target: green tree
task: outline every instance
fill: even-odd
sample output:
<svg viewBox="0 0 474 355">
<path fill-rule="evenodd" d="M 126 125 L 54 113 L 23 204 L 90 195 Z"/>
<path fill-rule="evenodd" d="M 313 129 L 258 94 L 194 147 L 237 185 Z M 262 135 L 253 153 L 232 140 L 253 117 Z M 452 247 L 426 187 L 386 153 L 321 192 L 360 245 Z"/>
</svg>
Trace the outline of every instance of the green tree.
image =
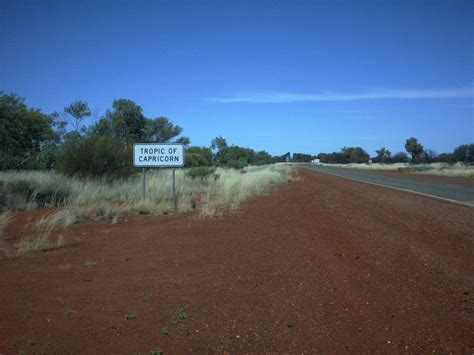
<svg viewBox="0 0 474 355">
<path fill-rule="evenodd" d="M 436 151 L 430 149 L 426 149 L 423 154 L 424 162 L 427 163 L 432 163 L 436 160 L 437 156 L 437 155 Z"/>
<path fill-rule="evenodd" d="M 295 153 L 294 152 L 292 161 L 295 162 L 311 162 L 313 158 L 313 156 L 309 154 L 299 153 Z"/>
<path fill-rule="evenodd" d="M 264 151 L 259 151 L 255 153 L 255 155 L 253 163 L 255 165 L 261 165 L 272 164 L 274 161 L 274 159 L 268 152 Z"/>
<path fill-rule="evenodd" d="M 455 148 L 453 152 L 453 157 L 456 162 L 459 162 L 470 163 L 474 162 L 474 144 L 464 144 Z"/>
<path fill-rule="evenodd" d="M 424 151 L 422 144 L 420 144 L 416 138 L 412 137 L 411 137 L 406 140 L 405 147 L 406 151 L 411 155 L 412 161 L 415 161 L 415 157 L 422 154 Z"/>
<path fill-rule="evenodd" d="M 145 117 L 140 106 L 127 99 L 118 99 L 113 101 L 112 109 L 107 111 L 105 115 L 90 129 L 90 135 L 95 135 L 111 137 L 119 140 L 129 145 L 137 142 L 148 143 L 166 143 L 171 141 L 182 133 L 181 127 L 172 123 L 168 118 L 162 116 L 157 118 L 151 119 Z M 188 137 L 181 137 L 176 141 L 185 145 L 191 144 Z"/>
<path fill-rule="evenodd" d="M 193 167 L 208 166 L 212 165 L 213 161 L 213 155 L 211 149 L 206 147 L 202 147 L 194 146 L 195 147 L 190 147 L 186 149 L 185 156 L 185 161 L 186 167 Z"/>
<path fill-rule="evenodd" d="M 180 137 L 176 140 L 176 144 L 177 143 L 183 144 L 186 148 L 187 147 L 189 146 L 191 142 L 189 137 L 183 136 L 181 137 Z"/>
<path fill-rule="evenodd" d="M 368 154 L 365 150 L 360 147 L 344 147 L 341 152 L 342 153 L 344 157 L 344 162 L 342 163 L 367 163 L 369 159 L 369 155 Z"/>
<path fill-rule="evenodd" d="M 74 128 L 75 132 L 79 133 L 81 130 L 81 124 L 83 120 L 87 117 L 91 116 L 91 112 L 87 103 L 82 101 L 75 101 L 68 106 L 63 109 L 69 122 Z"/>
<path fill-rule="evenodd" d="M 393 163 L 407 163 L 409 159 L 406 153 L 404 152 L 397 152 L 397 153 L 393 155 L 390 161 Z"/>
<path fill-rule="evenodd" d="M 39 157 L 43 148 L 45 143 L 55 139 L 56 135 L 52 129 L 53 117 L 43 114 L 40 110 L 28 108 L 24 103 L 24 99 L 13 93 L 7 95 L 0 91 L 0 169 L 34 168 L 39 167 Z"/>
<path fill-rule="evenodd" d="M 240 166 L 240 162 L 241 158 L 247 159 L 249 164 L 253 164 L 255 157 L 255 152 L 249 148 L 245 148 L 237 146 L 228 146 L 221 149 L 216 155 L 217 162 L 221 165 L 234 168 L 238 168 Z"/>
<path fill-rule="evenodd" d="M 172 139 L 176 137 L 181 133 L 183 129 L 179 126 L 172 123 L 168 118 L 162 116 L 154 119 L 146 119 L 143 136 L 144 142 L 153 143 L 167 143 Z M 182 137 L 183 140 L 188 137 Z M 188 143 L 189 145 L 189 138 Z"/>
<path fill-rule="evenodd" d="M 384 147 L 380 148 L 382 149 L 376 150 L 377 155 L 374 160 L 374 162 L 385 163 L 386 163 L 390 162 L 391 154 L 391 152 L 387 149 Z"/>
<path fill-rule="evenodd" d="M 455 161 L 453 153 L 440 153 L 435 159 L 436 162 L 452 164 Z"/>
<path fill-rule="evenodd" d="M 218 152 L 225 148 L 229 147 L 228 146 L 226 139 L 220 136 L 219 137 L 215 137 L 211 142 L 211 146 L 212 150 L 216 151 L 217 150 Z"/>
<path fill-rule="evenodd" d="M 114 138 L 129 145 L 130 144 L 141 141 L 144 135 L 144 129 L 147 123 L 142 111 L 142 108 L 131 100 L 127 99 L 117 99 L 113 101 L 112 109 L 107 111 L 92 130 L 95 134 Z"/>
</svg>

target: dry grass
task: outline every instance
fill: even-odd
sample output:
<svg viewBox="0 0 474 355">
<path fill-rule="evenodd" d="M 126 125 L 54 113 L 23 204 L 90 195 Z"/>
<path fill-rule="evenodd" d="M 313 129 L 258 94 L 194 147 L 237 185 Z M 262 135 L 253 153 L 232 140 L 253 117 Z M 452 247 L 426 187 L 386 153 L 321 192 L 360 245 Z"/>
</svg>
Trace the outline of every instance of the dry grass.
<svg viewBox="0 0 474 355">
<path fill-rule="evenodd" d="M 44 206 L 53 206 L 62 207 L 44 216 L 33 225 L 26 228 L 18 247 L 19 253 L 29 253 L 64 247 L 66 242 L 61 230 L 81 221 L 92 218 L 111 219 L 113 224 L 117 221 L 121 212 L 127 211 L 156 215 L 173 212 L 172 183 L 171 170 L 149 170 L 147 176 L 146 200 L 142 198 L 140 175 L 124 180 L 118 180 L 111 183 L 100 180 L 69 178 L 50 172 L 27 171 L 13 172 L 0 172 L 0 184 L 6 197 L 6 207 L 13 209 L 29 209 Z M 226 208 L 236 209 L 246 199 L 267 193 L 272 185 L 286 182 L 292 179 L 294 171 L 289 165 L 273 165 L 258 167 L 249 167 L 243 172 L 231 169 L 217 169 L 218 178 L 212 177 L 194 179 L 186 175 L 184 168 L 176 171 L 177 212 L 185 212 L 198 208 L 204 216 L 212 216 Z M 0 237 L 10 218 L 10 212 L 0 214 Z M 200 202 L 196 203 L 198 195 Z"/>
<path fill-rule="evenodd" d="M 3 241 L 4 235 L 4 231 L 7 225 L 11 222 L 12 218 L 12 216 L 11 212 L 7 210 L 1 213 L 0 214 L 0 242 Z"/>
<path fill-rule="evenodd" d="M 419 174 L 435 175 L 452 177 L 463 178 L 474 178 L 474 166 L 461 163 L 451 164 L 443 163 L 421 164 L 398 163 L 392 164 L 387 164 L 376 163 L 372 164 L 323 164 L 323 165 L 346 168 L 373 170 L 384 170 L 401 171 Z"/>
<path fill-rule="evenodd" d="M 23 237 L 18 246 L 18 251 L 22 254 L 34 252 L 45 251 L 50 247 L 50 234 L 46 232 L 43 232 L 38 234 L 31 234 Z"/>
<path fill-rule="evenodd" d="M 28 171 L 0 172 L 0 183 L 5 189 L 7 207 L 14 209 L 28 209 L 43 206 L 60 206 L 64 208 L 51 215 L 45 217 L 38 223 L 49 228 L 65 227 L 89 218 L 108 218 L 116 222 L 121 211 L 131 211 L 146 214 L 161 214 L 173 211 L 172 187 L 171 169 L 153 169 L 146 172 L 146 199 L 142 198 L 140 174 L 125 180 L 117 180 L 111 183 L 101 180 L 70 178 L 51 172 Z M 185 169 L 177 169 L 176 174 L 176 191 L 178 212 L 184 212 L 197 208 L 201 209 L 205 215 L 211 215 L 223 207 L 238 208 L 241 202 L 251 197 L 266 193 L 273 184 L 284 183 L 291 179 L 294 170 L 289 165 L 272 165 L 259 167 L 248 167 L 243 175 L 239 170 L 218 168 L 216 172 L 216 177 L 193 179 L 185 174 Z M 202 196 L 200 206 L 195 205 L 196 196 Z"/>
</svg>

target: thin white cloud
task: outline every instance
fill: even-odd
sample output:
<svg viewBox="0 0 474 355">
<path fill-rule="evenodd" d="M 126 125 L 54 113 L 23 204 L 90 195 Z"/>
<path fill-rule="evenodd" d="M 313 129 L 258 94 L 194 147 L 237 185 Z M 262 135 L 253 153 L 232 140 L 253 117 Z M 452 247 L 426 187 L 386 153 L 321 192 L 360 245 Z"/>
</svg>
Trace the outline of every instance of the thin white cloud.
<svg viewBox="0 0 474 355">
<path fill-rule="evenodd" d="M 208 100 L 219 103 L 287 103 L 310 102 L 335 101 L 370 100 L 387 99 L 430 99 L 453 98 L 463 98 L 474 97 L 474 86 L 461 88 L 434 90 L 419 90 L 415 89 L 403 90 L 398 90 L 386 89 L 355 93 L 326 92 L 315 94 L 303 94 L 283 92 L 266 91 L 249 93 L 223 97 L 213 97 Z"/>
</svg>

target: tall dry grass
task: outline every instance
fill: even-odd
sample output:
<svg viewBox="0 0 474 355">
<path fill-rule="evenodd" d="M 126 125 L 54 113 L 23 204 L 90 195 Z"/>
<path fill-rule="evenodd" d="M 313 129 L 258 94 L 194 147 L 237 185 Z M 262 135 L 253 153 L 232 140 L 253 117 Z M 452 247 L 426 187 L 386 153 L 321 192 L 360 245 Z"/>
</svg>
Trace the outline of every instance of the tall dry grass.
<svg viewBox="0 0 474 355">
<path fill-rule="evenodd" d="M 159 214 L 171 212 L 173 208 L 172 181 L 172 171 L 168 169 L 154 169 L 146 171 L 146 198 L 143 200 L 140 174 L 127 179 L 108 182 L 104 180 L 71 178 L 51 172 L 29 171 L 16 171 L 0 172 L 0 186 L 3 198 L 3 208 L 16 209 L 32 209 L 44 206 L 57 206 L 62 208 L 42 219 L 39 223 L 50 231 L 61 226 L 65 227 L 91 217 L 110 218 L 115 222 L 122 211 L 134 211 L 146 214 Z M 225 207 L 237 208 L 241 202 L 253 196 L 265 194 L 272 185 L 287 182 L 293 176 L 293 168 L 287 165 L 271 165 L 259 167 L 247 167 L 244 174 L 238 170 L 218 168 L 213 176 L 195 179 L 187 175 L 185 169 L 177 169 L 176 177 L 177 210 L 183 213 L 198 207 L 204 215 L 211 215 Z"/>
<path fill-rule="evenodd" d="M 11 212 L 7 210 L 1 213 L 0 214 L 0 240 L 2 240 L 4 236 L 4 230 L 9 223 L 11 222 L 12 216 Z"/>
</svg>

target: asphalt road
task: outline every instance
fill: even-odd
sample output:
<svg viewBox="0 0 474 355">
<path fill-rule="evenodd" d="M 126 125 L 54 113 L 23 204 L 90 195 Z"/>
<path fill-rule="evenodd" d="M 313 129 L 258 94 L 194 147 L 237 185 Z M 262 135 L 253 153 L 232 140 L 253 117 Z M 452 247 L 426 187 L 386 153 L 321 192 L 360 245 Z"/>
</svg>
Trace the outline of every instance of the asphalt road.
<svg viewBox="0 0 474 355">
<path fill-rule="evenodd" d="M 451 200 L 474 206 L 474 184 L 463 182 L 455 179 L 451 182 L 446 179 L 437 181 L 429 179 L 423 176 L 418 175 L 414 176 L 394 174 L 389 172 L 373 171 L 362 170 L 347 168 L 342 168 L 323 166 L 319 166 L 311 164 L 300 165 L 301 168 L 309 169 L 338 176 L 394 188 L 412 191 L 418 193 L 426 194 L 440 198 Z"/>
</svg>

